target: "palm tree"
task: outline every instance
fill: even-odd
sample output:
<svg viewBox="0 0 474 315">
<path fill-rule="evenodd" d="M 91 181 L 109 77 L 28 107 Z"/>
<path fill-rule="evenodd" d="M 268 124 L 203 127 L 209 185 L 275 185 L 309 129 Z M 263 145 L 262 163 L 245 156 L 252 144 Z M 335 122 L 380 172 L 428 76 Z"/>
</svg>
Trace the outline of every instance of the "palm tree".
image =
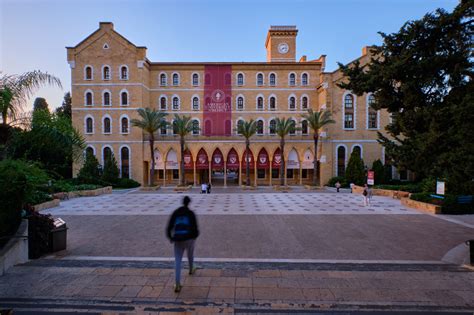
<svg viewBox="0 0 474 315">
<path fill-rule="evenodd" d="M 257 122 L 252 119 L 249 121 L 243 121 L 243 123 L 242 124 L 238 124 L 237 129 L 238 134 L 244 137 L 245 137 L 246 151 L 245 150 L 246 154 L 245 153 L 244 157 L 246 161 L 246 186 L 250 186 L 250 168 L 249 161 L 247 157 L 247 153 L 248 155 L 250 151 L 250 138 L 257 133 Z"/>
<path fill-rule="evenodd" d="M 154 182 L 155 167 L 154 150 L 154 146 L 155 138 L 154 134 L 163 127 L 169 126 L 165 119 L 166 113 L 158 111 L 154 109 L 146 108 L 141 108 L 137 110 L 137 111 L 141 119 L 132 119 L 131 121 L 132 125 L 144 130 L 142 131 L 149 134 L 149 140 L 150 152 L 151 164 L 150 177 L 148 182 L 149 186 L 152 186 Z"/>
<path fill-rule="evenodd" d="M 336 122 L 331 118 L 331 112 L 327 110 L 320 110 L 319 112 L 315 112 L 311 109 L 308 109 L 308 113 L 302 115 L 302 118 L 306 119 L 310 127 L 313 131 L 314 147 L 314 158 L 313 181 L 313 185 L 317 185 L 318 176 L 317 175 L 317 165 L 319 133 L 320 129 L 321 129 L 326 125 L 331 124 Z"/>
<path fill-rule="evenodd" d="M 199 127 L 195 126 L 193 121 L 190 116 L 180 116 L 176 113 L 174 118 L 173 125 L 174 133 L 180 136 L 180 150 L 181 154 L 180 169 L 180 186 L 184 186 L 185 177 L 184 170 L 184 160 L 185 140 L 185 136 L 194 131 L 200 130 Z"/>
<path fill-rule="evenodd" d="M 301 128 L 296 127 L 294 120 L 290 119 L 282 118 L 283 119 L 277 118 L 274 120 L 276 121 L 275 132 L 280 138 L 280 151 L 281 155 L 280 174 L 280 185 L 283 186 L 285 185 L 284 176 L 285 164 L 284 155 L 285 137 L 289 134 L 294 132 Z"/>
</svg>

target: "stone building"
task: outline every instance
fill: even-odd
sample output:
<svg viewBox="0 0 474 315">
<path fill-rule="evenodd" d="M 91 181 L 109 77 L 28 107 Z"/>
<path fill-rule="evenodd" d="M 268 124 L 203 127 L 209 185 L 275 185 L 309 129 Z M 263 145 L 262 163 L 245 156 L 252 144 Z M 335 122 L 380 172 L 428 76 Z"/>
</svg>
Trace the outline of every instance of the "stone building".
<svg viewBox="0 0 474 315">
<path fill-rule="evenodd" d="M 200 130 L 187 137 L 185 157 L 180 156 L 179 139 L 171 129 L 160 130 L 156 135 L 154 153 L 156 164 L 156 183 L 163 185 L 177 184 L 179 177 L 179 163 L 182 157 L 185 161 L 185 178 L 188 183 L 196 185 L 204 181 L 219 185 L 237 185 L 245 181 L 245 159 L 250 161 L 252 185 L 270 185 L 278 183 L 280 162 L 279 139 L 274 133 L 274 118 L 292 118 L 301 129 L 287 137 L 284 156 L 286 167 L 285 176 L 288 185 L 300 185 L 311 182 L 314 158 L 318 160 L 320 184 L 325 184 L 331 177 L 343 174 L 351 152 L 357 149 L 369 168 L 376 159 L 384 160 L 384 150 L 377 142 L 377 131 L 384 132 L 384 127 L 389 121 L 388 113 L 370 109 L 371 95 L 357 96 L 338 87 L 337 83 L 344 79 L 340 71 L 325 72 L 325 55 L 310 60 L 306 56 L 296 59 L 296 38 L 298 31 L 295 26 L 271 26 L 265 42 L 267 62 L 152 62 L 146 58 L 146 47 L 135 45 L 115 31 L 112 23 L 101 22 L 99 29 L 75 46 L 67 48 L 67 58 L 71 68 L 72 84 L 72 109 L 74 126 L 83 133 L 89 150 L 103 163 L 105 156 L 113 153 L 118 162 L 122 177 L 130 177 L 141 183 L 148 182 L 151 155 L 146 135 L 139 129 L 131 126 L 130 119 L 138 118 L 137 109 L 147 107 L 168 112 L 167 120 L 171 123 L 175 114 L 191 116 Z M 315 153 L 312 133 L 301 116 L 309 108 L 330 110 L 336 123 L 322 129 L 319 150 Z M 236 133 L 238 121 L 253 119 L 258 122 L 258 132 L 251 140 L 251 152 L 246 156 L 244 138 Z M 210 110 L 217 97 L 226 104 L 225 110 L 216 116 Z M 366 47 L 358 60 L 365 63 L 370 59 Z M 77 164 L 74 167 L 76 174 L 81 165 Z"/>
</svg>

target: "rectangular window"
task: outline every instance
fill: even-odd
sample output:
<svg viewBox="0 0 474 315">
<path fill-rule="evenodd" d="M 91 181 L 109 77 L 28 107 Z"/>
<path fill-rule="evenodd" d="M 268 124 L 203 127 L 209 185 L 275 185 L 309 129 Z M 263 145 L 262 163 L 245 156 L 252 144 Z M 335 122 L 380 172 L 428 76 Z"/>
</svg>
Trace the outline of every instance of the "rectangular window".
<svg viewBox="0 0 474 315">
<path fill-rule="evenodd" d="M 293 177 L 293 169 L 287 169 L 287 177 L 288 179 L 292 179 Z"/>
<path fill-rule="evenodd" d="M 303 169 L 302 172 L 302 177 L 303 179 L 307 179 L 308 177 L 308 170 L 307 169 Z"/>
<path fill-rule="evenodd" d="M 371 112 L 369 113 L 368 122 L 368 128 L 372 129 L 376 129 L 377 127 L 377 113 Z"/>
<path fill-rule="evenodd" d="M 172 173 L 173 179 L 179 179 L 179 170 L 175 169 L 171 171 L 173 172 Z"/>
<path fill-rule="evenodd" d="M 266 175 L 265 177 L 266 173 L 265 175 L 265 169 L 258 169 L 257 172 L 257 178 L 260 179 L 265 179 Z"/>
<path fill-rule="evenodd" d="M 353 121 L 353 114 L 351 113 L 347 113 L 349 114 L 345 114 L 344 127 L 345 128 L 354 128 Z"/>
<path fill-rule="evenodd" d="M 275 179 L 279 178 L 279 169 L 272 169 L 272 178 Z"/>
<path fill-rule="evenodd" d="M 160 169 L 159 171 L 158 169 L 158 175 L 159 179 L 163 179 L 164 177 L 164 170 Z"/>
</svg>

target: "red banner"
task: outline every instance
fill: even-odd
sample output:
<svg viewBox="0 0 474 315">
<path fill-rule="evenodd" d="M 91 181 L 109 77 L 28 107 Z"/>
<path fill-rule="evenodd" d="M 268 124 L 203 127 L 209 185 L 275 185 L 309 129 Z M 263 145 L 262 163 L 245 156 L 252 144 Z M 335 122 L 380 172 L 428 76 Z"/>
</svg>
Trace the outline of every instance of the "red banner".
<svg viewBox="0 0 474 315">
<path fill-rule="evenodd" d="M 370 185 L 374 185 L 374 180 L 375 174 L 373 170 L 369 170 L 368 173 L 367 184 Z"/>
<path fill-rule="evenodd" d="M 267 169 L 270 167 L 269 158 L 269 157 L 266 150 L 264 149 L 263 149 L 259 152 L 257 162 L 257 168 L 260 169 Z"/>
<path fill-rule="evenodd" d="M 206 136 L 232 136 L 231 124 L 232 118 L 231 106 L 232 94 L 232 65 L 206 65 L 204 71 L 204 79 L 205 83 L 204 94 L 204 103 L 203 112 L 204 130 L 203 134 Z"/>
<path fill-rule="evenodd" d="M 242 170 L 245 170 L 246 168 L 246 164 L 248 160 L 249 164 L 249 165 L 251 169 L 254 169 L 254 158 L 252 153 L 251 150 L 249 152 L 245 152 L 243 155 L 243 156 L 241 164 Z"/>
<path fill-rule="evenodd" d="M 193 170 L 193 162 L 192 155 L 189 150 L 185 150 L 184 153 L 184 166 L 185 170 Z"/>
<path fill-rule="evenodd" d="M 209 163 L 207 153 L 202 149 L 198 152 L 196 164 L 196 169 L 209 169 Z"/>
<path fill-rule="evenodd" d="M 281 164 L 282 159 L 281 154 L 280 148 L 276 148 L 278 149 L 274 152 L 272 164 L 272 168 L 277 169 L 279 169 Z"/>
<path fill-rule="evenodd" d="M 216 149 L 213 154 L 211 162 L 211 165 L 212 169 L 222 169 L 224 166 L 224 160 L 223 155 L 219 149 Z"/>
<path fill-rule="evenodd" d="M 231 149 L 227 157 L 227 160 L 226 165 L 227 169 L 236 170 L 239 168 L 239 160 L 237 152 L 236 153 L 235 149 Z"/>
</svg>

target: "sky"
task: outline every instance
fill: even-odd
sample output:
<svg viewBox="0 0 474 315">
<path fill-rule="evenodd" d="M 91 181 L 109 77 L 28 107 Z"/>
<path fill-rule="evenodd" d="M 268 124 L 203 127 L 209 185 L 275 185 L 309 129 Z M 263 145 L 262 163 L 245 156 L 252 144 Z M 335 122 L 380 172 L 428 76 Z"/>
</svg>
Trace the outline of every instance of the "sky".
<svg viewBox="0 0 474 315">
<path fill-rule="evenodd" d="M 337 70 L 337 62 L 347 63 L 359 57 L 363 46 L 382 44 L 379 32 L 390 33 L 397 32 L 406 21 L 422 18 L 424 14 L 440 8 L 450 11 L 458 4 L 457 0 L 255 0 L 220 0 L 186 0 L 180 1 L 146 0 L 0 0 L 0 71 L 6 74 L 18 74 L 34 70 L 46 71 L 60 78 L 64 88 L 41 88 L 27 105 L 31 110 L 34 97 L 44 97 L 52 109 L 61 105 L 64 93 L 71 90 L 70 71 L 66 56 L 66 46 L 74 46 L 96 30 L 100 21 L 114 22 L 114 29 L 136 45 L 147 47 L 147 58 L 152 62 L 217 61 L 266 61 L 266 54 L 264 45 L 269 25 L 296 25 L 299 31 L 297 38 L 297 60 L 304 54 L 311 60 L 327 54 L 326 71 Z"/>
</svg>

